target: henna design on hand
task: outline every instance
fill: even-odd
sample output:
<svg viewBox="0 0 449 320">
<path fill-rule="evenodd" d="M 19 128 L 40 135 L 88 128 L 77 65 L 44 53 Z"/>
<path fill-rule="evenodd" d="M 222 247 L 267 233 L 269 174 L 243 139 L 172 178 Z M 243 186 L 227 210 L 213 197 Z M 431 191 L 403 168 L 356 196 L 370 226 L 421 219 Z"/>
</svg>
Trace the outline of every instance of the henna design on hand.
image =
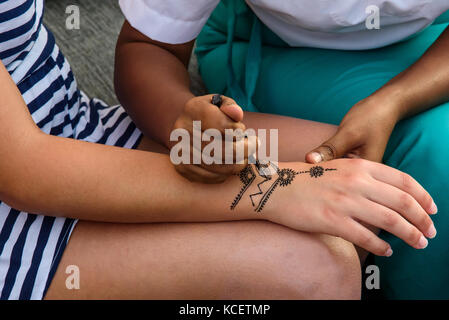
<svg viewBox="0 0 449 320">
<path fill-rule="evenodd" d="M 297 173 L 299 174 L 310 173 L 310 176 L 314 178 L 318 178 L 322 176 L 326 171 L 337 171 L 337 169 L 324 169 L 323 167 L 319 166 L 314 166 L 316 167 L 312 167 L 309 171 L 302 171 Z"/>
<path fill-rule="evenodd" d="M 312 178 L 318 178 L 324 175 L 325 172 L 330 171 L 337 171 L 337 169 L 324 168 L 321 166 L 315 166 L 310 169 L 311 170 L 298 172 L 288 168 L 280 169 L 272 163 L 265 165 L 261 165 L 257 160 L 255 165 L 257 173 L 265 180 L 257 184 L 258 192 L 249 195 L 249 197 L 256 212 L 261 212 L 272 194 L 277 187 L 286 187 L 291 184 L 297 175 L 309 173 Z M 239 177 L 243 184 L 243 186 L 239 193 L 234 200 L 231 206 L 231 210 L 233 211 L 256 178 L 256 175 L 251 164 L 240 172 Z M 276 173 L 277 177 L 264 194 L 261 186 L 266 183 L 273 180 L 273 175 L 269 174 L 267 170 L 270 166 Z M 261 196 L 260 201 L 256 204 L 253 198 Z"/>
</svg>

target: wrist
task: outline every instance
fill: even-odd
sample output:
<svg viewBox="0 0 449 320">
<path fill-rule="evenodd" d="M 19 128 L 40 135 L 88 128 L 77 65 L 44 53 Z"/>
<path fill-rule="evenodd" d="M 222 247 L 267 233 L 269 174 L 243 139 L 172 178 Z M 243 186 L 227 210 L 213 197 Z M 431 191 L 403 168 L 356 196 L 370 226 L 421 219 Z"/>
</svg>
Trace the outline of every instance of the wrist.
<svg viewBox="0 0 449 320">
<path fill-rule="evenodd" d="M 395 85 L 391 84 L 384 87 L 377 91 L 373 94 L 364 100 L 366 102 L 370 104 L 375 108 L 377 108 L 388 113 L 389 117 L 396 122 L 398 122 L 404 118 L 407 114 L 407 108 L 410 104 L 408 103 L 407 98 L 403 90 Z"/>
<path fill-rule="evenodd" d="M 240 175 L 238 193 L 236 192 L 231 207 L 231 211 L 236 211 L 242 208 L 250 219 L 258 219 L 283 224 L 284 217 L 283 216 L 286 210 L 287 205 L 291 199 L 294 199 L 298 184 L 302 184 L 304 180 L 303 173 L 310 172 L 312 165 L 304 163 L 280 163 L 275 166 L 270 166 L 273 170 L 271 175 L 267 175 L 268 179 L 262 175 L 268 173 L 269 168 L 259 174 L 256 165 L 251 165 L 249 170 L 245 169 Z"/>
</svg>

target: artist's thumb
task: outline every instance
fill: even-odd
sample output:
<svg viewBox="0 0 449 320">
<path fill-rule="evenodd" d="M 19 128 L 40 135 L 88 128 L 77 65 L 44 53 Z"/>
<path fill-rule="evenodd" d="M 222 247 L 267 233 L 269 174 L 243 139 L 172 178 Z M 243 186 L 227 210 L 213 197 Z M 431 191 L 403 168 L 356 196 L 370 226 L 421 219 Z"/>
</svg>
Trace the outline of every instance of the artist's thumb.
<svg viewBox="0 0 449 320">
<path fill-rule="evenodd" d="M 351 152 L 357 145 L 357 140 L 353 137 L 347 135 L 342 131 L 338 131 L 332 138 L 328 140 L 318 147 L 306 154 L 305 160 L 309 163 L 314 164 L 340 158 Z"/>
<path fill-rule="evenodd" d="M 234 121 L 236 122 L 240 122 L 243 120 L 244 114 L 244 113 L 241 107 L 232 99 L 228 97 L 223 96 L 223 102 L 220 108 L 221 111 Z"/>
</svg>

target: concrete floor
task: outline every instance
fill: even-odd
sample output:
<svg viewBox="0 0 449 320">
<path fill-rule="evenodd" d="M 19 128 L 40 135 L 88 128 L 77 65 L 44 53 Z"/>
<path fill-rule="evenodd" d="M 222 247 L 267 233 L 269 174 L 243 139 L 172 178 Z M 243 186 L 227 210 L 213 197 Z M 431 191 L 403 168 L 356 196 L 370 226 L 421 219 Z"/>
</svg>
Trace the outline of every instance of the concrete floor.
<svg viewBox="0 0 449 320">
<path fill-rule="evenodd" d="M 45 0 L 44 22 L 53 33 L 59 46 L 69 61 L 79 85 L 80 89 L 87 93 L 91 97 L 97 97 L 112 105 L 118 103 L 113 86 L 114 53 L 116 41 L 124 19 L 116 0 Z M 66 19 L 70 16 L 66 12 L 66 8 L 70 5 L 77 5 L 80 10 L 80 30 L 67 30 L 66 25 Z M 197 62 L 193 56 L 189 70 L 192 80 L 192 89 L 195 94 L 203 94 L 205 90 L 197 70 Z"/>
</svg>

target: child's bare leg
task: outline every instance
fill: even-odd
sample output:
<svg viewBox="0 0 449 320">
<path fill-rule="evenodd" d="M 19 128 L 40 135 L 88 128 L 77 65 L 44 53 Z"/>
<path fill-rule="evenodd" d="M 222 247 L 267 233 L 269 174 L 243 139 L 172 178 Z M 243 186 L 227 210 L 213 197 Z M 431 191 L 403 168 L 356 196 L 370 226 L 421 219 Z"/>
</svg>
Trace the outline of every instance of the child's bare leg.
<svg viewBox="0 0 449 320">
<path fill-rule="evenodd" d="M 244 222 L 181 224 L 113 224 L 80 222 L 75 229 L 47 295 L 46 299 L 318 299 L 360 299 L 361 273 L 357 255 L 352 245 L 338 238 L 301 233 L 272 223 L 248 221 Z M 80 271 L 80 290 L 68 290 L 65 283 L 68 276 L 65 272 L 68 265 L 77 265 Z"/>
<path fill-rule="evenodd" d="M 174 298 L 185 299 L 208 298 L 310 298 L 327 298 L 356 299 L 360 297 L 360 266 L 353 246 L 344 240 L 328 236 L 305 234 L 269 222 L 242 222 L 191 224 L 113 224 L 81 222 L 76 227 L 47 295 L 46 299 L 87 298 Z M 291 160 L 302 160 L 305 153 L 333 131 L 334 127 L 294 120 L 280 131 L 281 149 L 285 145 L 291 147 L 280 151 L 281 157 L 287 157 Z M 65 283 L 67 276 L 65 270 L 68 265 L 76 265 L 80 268 L 81 290 L 67 290 Z M 166 149 L 144 137 L 138 149 L 156 152 L 167 153 Z M 256 117 L 251 123 L 257 129 L 268 123 Z M 291 133 L 300 134 L 304 138 L 299 140 Z M 276 122 L 268 127 L 275 127 Z M 291 151 L 297 147 L 297 152 Z"/>
</svg>

